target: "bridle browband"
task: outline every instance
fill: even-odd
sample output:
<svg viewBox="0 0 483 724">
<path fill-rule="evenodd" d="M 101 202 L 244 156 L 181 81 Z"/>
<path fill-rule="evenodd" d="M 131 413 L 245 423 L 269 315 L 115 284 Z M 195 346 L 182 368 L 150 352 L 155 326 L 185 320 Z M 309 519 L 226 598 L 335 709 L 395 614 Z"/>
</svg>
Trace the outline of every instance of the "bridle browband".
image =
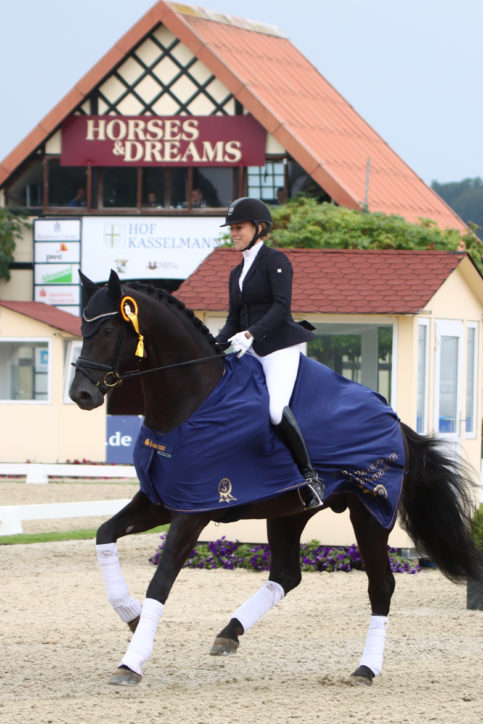
<svg viewBox="0 0 483 724">
<path fill-rule="evenodd" d="M 132 370 L 121 374 L 116 369 L 118 365 L 126 327 L 125 323 L 121 323 L 120 330 L 117 341 L 113 360 L 111 364 L 100 362 L 80 355 L 76 361 L 72 363 L 76 370 L 83 374 L 103 393 L 120 385 L 124 380 L 138 376 L 149 374 L 178 367 L 190 365 L 211 360 L 223 355 L 219 352 L 213 355 L 165 365 L 145 370 Z M 103 317 L 114 316 L 121 313 L 118 311 L 98 315 L 92 319 L 88 319 L 83 311 L 83 317 L 87 322 L 96 321 Z M 101 380 L 97 380 L 90 374 L 89 369 L 95 369 L 105 371 L 105 374 Z"/>
</svg>

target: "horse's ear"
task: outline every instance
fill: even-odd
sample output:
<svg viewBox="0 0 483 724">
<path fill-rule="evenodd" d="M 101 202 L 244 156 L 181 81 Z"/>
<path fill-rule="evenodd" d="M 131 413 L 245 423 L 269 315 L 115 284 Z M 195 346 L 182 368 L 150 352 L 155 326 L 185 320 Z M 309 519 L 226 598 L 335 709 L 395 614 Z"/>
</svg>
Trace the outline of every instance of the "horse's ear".
<svg viewBox="0 0 483 724">
<path fill-rule="evenodd" d="M 80 269 L 78 271 L 82 286 L 83 291 L 84 305 L 87 305 L 88 301 L 92 296 L 99 288 L 97 284 L 91 281 L 88 277 L 84 275 Z"/>
<path fill-rule="evenodd" d="M 116 304 L 120 303 L 122 296 L 121 283 L 119 277 L 115 271 L 111 269 L 110 275 L 108 283 L 108 293 L 111 298 L 114 302 Z"/>
</svg>

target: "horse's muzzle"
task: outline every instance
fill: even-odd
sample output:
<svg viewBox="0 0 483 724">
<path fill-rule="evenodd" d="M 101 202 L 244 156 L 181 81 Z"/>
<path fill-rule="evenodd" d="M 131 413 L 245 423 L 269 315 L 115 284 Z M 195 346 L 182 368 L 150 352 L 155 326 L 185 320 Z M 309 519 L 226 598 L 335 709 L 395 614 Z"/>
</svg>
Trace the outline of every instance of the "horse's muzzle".
<svg viewBox="0 0 483 724">
<path fill-rule="evenodd" d="M 102 405 L 104 401 L 104 395 L 102 391 L 82 374 L 76 373 L 74 379 L 70 388 L 69 395 L 73 402 L 77 404 L 80 409 L 87 410 L 92 410 Z"/>
</svg>

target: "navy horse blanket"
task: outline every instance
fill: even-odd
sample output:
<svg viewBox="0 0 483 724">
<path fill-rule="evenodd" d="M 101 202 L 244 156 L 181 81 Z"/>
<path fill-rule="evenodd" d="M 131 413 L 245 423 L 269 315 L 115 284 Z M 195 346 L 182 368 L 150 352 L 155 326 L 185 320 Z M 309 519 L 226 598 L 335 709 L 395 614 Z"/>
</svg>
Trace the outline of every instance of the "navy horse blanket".
<svg viewBox="0 0 483 724">
<path fill-rule="evenodd" d="M 134 450 L 134 462 L 143 493 L 154 503 L 175 511 L 193 513 L 230 508 L 273 497 L 302 485 L 304 481 L 290 454 L 274 431 L 269 419 L 267 388 L 261 364 L 248 353 L 240 359 L 233 356 L 225 358 L 225 371 L 219 383 L 204 402 L 188 420 L 171 432 L 163 434 L 142 425 Z M 298 374 L 290 405 L 304 435 L 313 464 L 325 484 L 325 498 L 334 493 L 356 494 L 384 528 L 391 529 L 395 522 L 404 475 L 405 449 L 398 417 L 382 396 L 366 387 L 341 376 L 326 366 L 301 355 Z"/>
</svg>

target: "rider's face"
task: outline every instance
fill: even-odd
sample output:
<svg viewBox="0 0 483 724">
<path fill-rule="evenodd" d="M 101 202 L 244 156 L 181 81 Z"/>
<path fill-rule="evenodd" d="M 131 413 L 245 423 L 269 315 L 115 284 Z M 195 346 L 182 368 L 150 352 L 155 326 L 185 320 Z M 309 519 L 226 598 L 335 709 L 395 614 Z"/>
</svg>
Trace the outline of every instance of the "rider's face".
<svg viewBox="0 0 483 724">
<path fill-rule="evenodd" d="M 253 223 L 248 221 L 248 222 L 237 223 L 230 226 L 230 233 L 235 249 L 239 251 L 242 251 L 248 247 L 254 236 L 256 227 Z"/>
</svg>

